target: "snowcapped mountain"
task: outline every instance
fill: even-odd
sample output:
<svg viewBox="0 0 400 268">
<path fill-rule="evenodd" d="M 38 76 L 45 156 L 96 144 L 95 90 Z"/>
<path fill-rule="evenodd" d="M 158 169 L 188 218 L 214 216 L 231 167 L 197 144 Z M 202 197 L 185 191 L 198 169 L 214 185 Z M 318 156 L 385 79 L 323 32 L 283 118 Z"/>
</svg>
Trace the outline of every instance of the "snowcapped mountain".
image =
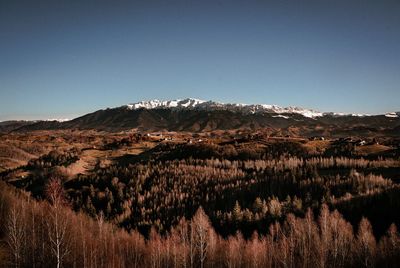
<svg viewBox="0 0 400 268">
<path fill-rule="evenodd" d="M 161 101 L 156 99 L 147 101 L 141 101 L 136 103 L 130 104 L 127 105 L 128 108 L 133 110 L 142 108 L 146 109 L 167 108 L 194 108 L 205 102 L 206 101 L 191 98 L 187 98 L 187 99 L 180 100 L 180 99 L 175 100 Z"/>
<path fill-rule="evenodd" d="M 344 136 L 353 135 L 375 135 L 387 134 L 399 136 L 400 118 L 400 112 L 377 115 L 359 115 L 339 113 L 324 113 L 309 109 L 297 107 L 283 107 L 276 105 L 256 104 L 225 103 L 188 98 L 187 99 L 169 100 L 162 101 L 158 100 L 143 101 L 113 108 L 101 109 L 68 121 L 44 121 L 20 123 L 16 122 L 4 122 L 0 124 L 0 131 L 24 131 L 62 129 L 91 129 L 113 131 L 130 130 L 134 129 L 142 131 L 184 131 L 195 132 L 221 130 L 270 128 L 275 131 L 288 130 L 312 136 L 333 133 Z"/>
<path fill-rule="evenodd" d="M 64 118 L 49 118 L 51 119 L 39 120 L 36 121 L 50 121 L 65 122 L 69 121 L 72 119 Z"/>
<path fill-rule="evenodd" d="M 386 113 L 385 116 L 385 117 L 394 118 L 398 118 L 400 116 L 400 112 L 388 112 L 390 113 Z"/>
<path fill-rule="evenodd" d="M 191 98 L 185 98 L 187 99 L 182 99 L 162 101 L 155 99 L 156 100 L 142 101 L 126 105 L 127 108 L 131 110 L 142 109 L 187 109 L 210 110 L 224 110 L 235 111 L 254 114 L 257 113 L 265 113 L 288 114 L 299 114 L 309 118 L 320 117 L 324 115 L 323 113 L 314 110 L 297 107 L 289 106 L 291 107 L 283 107 L 276 105 L 258 104 L 254 104 L 224 103 L 212 101 L 207 101 Z"/>
</svg>

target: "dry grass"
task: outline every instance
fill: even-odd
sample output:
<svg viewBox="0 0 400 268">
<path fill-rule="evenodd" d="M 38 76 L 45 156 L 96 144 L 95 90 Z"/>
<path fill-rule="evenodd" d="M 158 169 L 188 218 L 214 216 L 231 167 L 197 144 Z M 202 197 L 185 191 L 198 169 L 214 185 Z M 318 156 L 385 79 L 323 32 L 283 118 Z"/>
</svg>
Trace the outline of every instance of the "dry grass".
<svg viewBox="0 0 400 268">
<path fill-rule="evenodd" d="M 313 141 L 310 141 L 303 145 L 306 150 L 311 154 L 315 154 L 322 153 L 330 146 L 330 141 L 328 140 L 317 140 Z"/>
<path fill-rule="evenodd" d="M 83 150 L 79 156 L 79 160 L 73 163 L 65 168 L 61 167 L 62 171 L 72 179 L 79 174 L 84 174 L 89 171 L 93 169 L 98 162 L 102 168 L 104 168 L 112 164 L 115 158 L 120 157 L 127 154 L 133 155 L 137 155 L 141 153 L 154 147 L 158 143 L 152 142 L 141 142 L 130 147 L 126 147 L 116 150 L 105 150 L 93 149 Z"/>
<path fill-rule="evenodd" d="M 366 155 L 380 153 L 390 150 L 392 148 L 387 146 L 379 144 L 374 144 L 372 145 L 357 146 L 356 148 L 356 152 L 361 155 Z"/>
</svg>

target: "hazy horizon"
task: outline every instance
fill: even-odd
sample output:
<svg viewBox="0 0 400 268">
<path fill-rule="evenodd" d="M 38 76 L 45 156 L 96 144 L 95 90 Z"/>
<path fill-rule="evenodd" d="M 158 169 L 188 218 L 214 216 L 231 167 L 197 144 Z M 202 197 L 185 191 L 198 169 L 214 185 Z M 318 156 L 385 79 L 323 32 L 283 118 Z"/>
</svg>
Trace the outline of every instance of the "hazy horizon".
<svg viewBox="0 0 400 268">
<path fill-rule="evenodd" d="M 0 121 L 25 119 L 74 118 L 97 110 L 149 99 L 181 99 L 190 97 L 227 103 L 274 104 L 281 106 L 297 106 L 325 112 L 380 114 L 400 110 L 400 53 L 399 49 L 400 39 L 400 1 L 283 1 L 275 2 L 251 1 L 144 1 L 78 1 L 40 1 L 0 1 L 0 38 L 7 41 L 0 42 Z"/>
</svg>

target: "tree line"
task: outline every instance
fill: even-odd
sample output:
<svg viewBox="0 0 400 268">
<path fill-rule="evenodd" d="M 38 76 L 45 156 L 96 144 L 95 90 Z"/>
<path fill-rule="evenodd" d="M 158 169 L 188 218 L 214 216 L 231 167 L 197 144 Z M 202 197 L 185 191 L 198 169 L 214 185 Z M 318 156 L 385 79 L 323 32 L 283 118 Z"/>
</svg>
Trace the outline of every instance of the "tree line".
<svg viewBox="0 0 400 268">
<path fill-rule="evenodd" d="M 152 226 L 162 233 L 166 232 L 183 218 L 191 218 L 198 207 L 202 205 L 219 233 L 225 235 L 241 230 L 247 238 L 254 231 L 263 232 L 259 226 L 284 218 L 287 213 L 293 213 L 298 216 L 304 215 L 306 207 L 310 207 L 318 210 L 323 203 L 327 204 L 333 208 L 344 202 L 358 198 L 367 199 L 392 189 L 398 189 L 398 185 L 391 180 L 379 175 L 380 171 L 400 165 L 398 161 L 391 159 L 374 160 L 366 164 L 366 159 L 318 158 L 304 159 L 293 157 L 270 160 L 248 160 L 244 161 L 212 159 L 153 160 L 125 165 L 113 165 L 85 175 L 81 175 L 76 179 L 65 183 L 65 187 L 73 208 L 77 211 L 84 211 L 94 217 L 100 213 L 104 214 L 105 218 L 126 229 L 137 229 L 147 236 Z M 237 202 L 243 210 L 243 217 L 238 218 L 233 225 L 232 214 Z M 259 198 L 264 206 L 262 213 L 255 208 L 254 204 Z M 268 209 L 273 202 L 278 209 Z M 368 168 L 368 173 L 361 172 Z M 384 230 L 389 226 L 383 226 Z"/>
<path fill-rule="evenodd" d="M 13 189 L 3 183 L 0 184 L 0 261 L 4 266 L 23 267 L 395 267 L 400 260 L 400 237 L 395 225 L 391 225 L 386 234 L 377 241 L 367 218 L 363 218 L 353 232 L 353 226 L 344 219 L 337 210 L 331 211 L 326 204 L 322 206 L 317 217 L 308 208 L 303 218 L 289 213 L 283 222 L 276 221 L 269 226 L 262 227 L 268 230 L 265 235 L 260 235 L 256 232 L 246 240 L 239 231 L 225 238 L 217 234 L 204 210 L 200 207 L 191 219 L 183 219 L 167 233 L 161 235 L 152 229 L 148 238 L 144 238 L 137 230 L 127 232 L 107 222 L 101 214 L 93 219 L 81 213 L 72 212 L 66 200 L 60 180 L 50 180 L 46 188 L 46 201 L 38 201 L 31 198 L 28 193 Z"/>
<path fill-rule="evenodd" d="M 191 218 L 198 207 L 202 206 L 209 216 L 218 233 L 225 236 L 240 230 L 247 239 L 255 231 L 264 232 L 262 226 L 284 218 L 289 212 L 302 217 L 307 207 L 318 210 L 322 204 L 327 204 L 332 208 L 343 209 L 346 202 L 346 211 L 350 211 L 351 204 L 359 199 L 366 201 L 391 190 L 397 191 L 398 185 L 389 178 L 379 175 L 400 168 L 400 160 L 393 158 L 383 158 L 369 159 L 361 158 L 312 156 L 308 157 L 288 156 L 294 152 L 288 151 L 276 158 L 246 159 L 246 160 L 218 158 L 194 158 L 184 154 L 182 158 L 168 160 L 172 157 L 177 157 L 176 150 L 181 148 L 168 145 L 162 145 L 150 154 L 150 158 L 143 157 L 137 161 L 125 163 L 116 161 L 113 165 L 101 168 L 97 166 L 86 174 L 77 175 L 77 179 L 65 181 L 66 195 L 75 211 L 82 211 L 93 217 L 102 213 L 106 220 L 110 221 L 128 230 L 137 229 L 144 235 L 148 235 L 152 226 L 160 233 L 167 232 L 183 218 Z M 58 166 L 79 159 L 79 154 L 75 149 L 62 153 L 52 152 L 28 163 L 27 169 L 32 171 L 25 180 L 11 181 L 13 185 L 31 191 L 36 198 L 44 198 L 44 186 L 50 177 L 64 178 Z M 400 220 L 391 215 L 384 221 L 377 220 L 378 215 L 368 215 L 382 233 L 392 221 L 399 224 Z M 359 221 L 362 215 L 353 218 L 350 212 L 344 213 L 347 219 L 353 222 Z M 241 208 L 241 217 L 232 217 L 236 204 Z M 393 207 L 383 204 L 383 210 L 389 210 L 400 207 L 395 202 Z M 264 207 L 260 210 L 255 208 L 255 202 L 260 199 Z M 203 147 L 196 145 L 199 150 L 211 150 L 212 145 Z M 282 148 L 277 143 L 274 148 L 278 153 Z M 368 209 L 358 206 L 361 212 L 366 213 Z M 13 172 L 7 175 L 12 178 Z M 400 200 L 395 195 L 394 200 Z M 277 209 L 267 209 L 273 206 Z"/>
</svg>

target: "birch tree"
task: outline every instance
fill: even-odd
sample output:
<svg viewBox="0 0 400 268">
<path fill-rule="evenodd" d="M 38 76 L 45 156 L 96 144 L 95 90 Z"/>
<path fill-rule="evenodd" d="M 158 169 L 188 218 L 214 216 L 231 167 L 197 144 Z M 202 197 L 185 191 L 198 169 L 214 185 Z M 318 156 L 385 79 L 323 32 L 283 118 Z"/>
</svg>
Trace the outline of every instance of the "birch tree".
<svg viewBox="0 0 400 268">
<path fill-rule="evenodd" d="M 47 224 L 48 228 L 49 241 L 51 251 L 56 260 L 56 267 L 58 268 L 62 267 L 63 262 L 64 258 L 70 253 L 68 237 L 67 234 L 68 220 L 65 213 L 62 209 L 66 204 L 63 189 L 60 180 L 55 179 L 51 179 L 48 184 L 46 188 L 46 194 L 51 204 L 49 211 L 49 219 Z"/>
<path fill-rule="evenodd" d="M 7 242 L 13 257 L 13 262 L 15 267 L 20 267 L 23 255 L 23 242 L 25 234 L 23 223 L 23 216 L 21 211 L 21 207 L 17 207 L 16 205 L 13 205 L 10 210 L 7 221 L 6 226 L 7 234 Z"/>
<path fill-rule="evenodd" d="M 211 225 L 208 217 L 205 213 L 201 206 L 197 211 L 192 221 L 192 226 L 194 233 L 195 246 L 199 264 L 200 267 L 203 268 L 206 262 L 207 255 L 209 254 L 210 239 L 211 231 Z"/>
</svg>

